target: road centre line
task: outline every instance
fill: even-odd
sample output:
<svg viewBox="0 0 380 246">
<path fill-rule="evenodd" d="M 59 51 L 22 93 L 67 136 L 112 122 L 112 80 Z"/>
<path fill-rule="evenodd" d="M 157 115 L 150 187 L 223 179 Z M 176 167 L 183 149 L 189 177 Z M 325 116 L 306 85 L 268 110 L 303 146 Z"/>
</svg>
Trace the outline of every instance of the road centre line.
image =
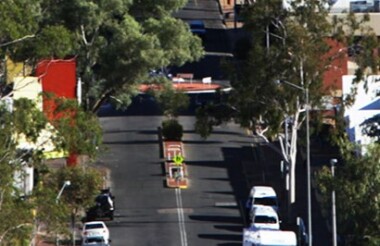
<svg viewBox="0 0 380 246">
<path fill-rule="evenodd" d="M 181 190 L 180 188 L 176 188 L 175 191 L 177 207 L 178 217 L 179 228 L 181 240 L 181 246 L 188 246 L 187 239 L 187 235 L 185 225 L 185 219 L 184 215 L 182 199 L 181 194 Z"/>
</svg>

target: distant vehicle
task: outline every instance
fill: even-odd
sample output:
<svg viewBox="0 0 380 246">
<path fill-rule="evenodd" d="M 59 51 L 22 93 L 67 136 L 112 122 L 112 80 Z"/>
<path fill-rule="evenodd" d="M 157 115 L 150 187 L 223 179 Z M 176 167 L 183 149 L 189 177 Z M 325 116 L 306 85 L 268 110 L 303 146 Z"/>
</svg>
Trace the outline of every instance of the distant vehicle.
<svg viewBox="0 0 380 246">
<path fill-rule="evenodd" d="M 254 205 L 251 210 L 250 214 L 251 222 L 251 228 L 254 229 L 268 229 L 279 230 L 280 228 L 280 223 L 279 218 L 277 213 L 271 206 L 255 205 Z"/>
<path fill-rule="evenodd" d="M 204 38 L 206 34 L 206 31 L 204 22 L 201 20 L 192 20 L 188 22 L 189 26 L 192 33 L 197 35 L 201 37 L 202 38 Z"/>
<path fill-rule="evenodd" d="M 109 243 L 109 231 L 106 225 L 103 221 L 94 221 L 90 222 L 86 222 L 83 227 L 82 236 L 84 242 L 89 239 L 94 238 L 101 238 L 106 242 L 104 243 Z"/>
<path fill-rule="evenodd" d="M 114 216 L 114 208 L 115 210 L 114 200 L 115 198 L 110 191 L 110 189 L 105 189 L 101 191 L 101 192 L 95 199 L 95 205 L 88 210 L 86 216 L 86 221 L 100 220 L 105 219 L 113 220 Z"/>
<path fill-rule="evenodd" d="M 252 206 L 255 205 L 262 205 L 269 206 L 273 207 L 274 210 L 278 212 L 279 207 L 278 206 L 278 199 L 275 191 L 272 187 L 268 186 L 253 186 L 251 189 L 248 199 L 246 203 L 246 208 L 251 211 Z"/>
<path fill-rule="evenodd" d="M 110 239 L 108 242 L 103 238 L 105 237 L 100 236 L 96 236 L 94 237 L 90 237 L 84 238 L 82 242 L 82 246 L 110 246 Z"/>
<path fill-rule="evenodd" d="M 357 13 L 358 12 L 372 12 L 374 9 L 374 1 L 360 0 L 358 1 L 351 1 L 350 4 L 350 8 L 351 12 Z"/>
<path fill-rule="evenodd" d="M 309 238 L 305 224 L 302 218 L 301 217 L 297 217 L 297 235 L 298 245 L 301 246 L 305 246 L 309 245 Z"/>
<path fill-rule="evenodd" d="M 243 246 L 297 246 L 297 242 L 296 235 L 295 233 L 291 231 L 269 230 L 256 230 L 244 229 L 243 234 Z"/>
</svg>

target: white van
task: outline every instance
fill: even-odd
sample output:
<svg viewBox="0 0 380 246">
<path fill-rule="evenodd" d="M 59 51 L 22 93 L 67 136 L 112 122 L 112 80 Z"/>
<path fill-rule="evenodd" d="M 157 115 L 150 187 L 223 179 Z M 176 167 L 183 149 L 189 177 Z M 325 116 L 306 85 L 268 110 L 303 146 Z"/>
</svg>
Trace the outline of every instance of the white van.
<svg viewBox="0 0 380 246">
<path fill-rule="evenodd" d="M 254 205 L 251 210 L 250 215 L 251 223 L 251 227 L 254 229 L 264 229 L 279 230 L 280 228 L 280 223 L 279 218 L 277 213 L 271 206 L 255 205 Z"/>
<path fill-rule="evenodd" d="M 243 232 L 243 246 L 297 246 L 297 242 L 296 235 L 293 231 L 269 230 L 256 230 L 244 229 Z"/>
<path fill-rule="evenodd" d="M 272 187 L 268 186 L 253 186 L 251 189 L 248 199 L 246 203 L 246 209 L 251 210 L 253 205 L 261 205 L 270 206 L 274 208 L 274 210 L 278 212 L 278 200 L 277 195 L 275 191 Z"/>
</svg>

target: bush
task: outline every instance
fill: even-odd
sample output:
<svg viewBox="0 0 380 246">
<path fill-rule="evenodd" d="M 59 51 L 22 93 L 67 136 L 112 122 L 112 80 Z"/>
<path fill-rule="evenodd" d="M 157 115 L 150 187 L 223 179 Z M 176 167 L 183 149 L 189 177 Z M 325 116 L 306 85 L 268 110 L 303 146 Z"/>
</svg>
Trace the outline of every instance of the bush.
<svg viewBox="0 0 380 246">
<path fill-rule="evenodd" d="M 183 128 L 181 124 L 175 119 L 170 119 L 162 122 L 162 131 L 163 137 L 166 141 L 167 140 L 181 141 L 183 134 Z"/>
</svg>

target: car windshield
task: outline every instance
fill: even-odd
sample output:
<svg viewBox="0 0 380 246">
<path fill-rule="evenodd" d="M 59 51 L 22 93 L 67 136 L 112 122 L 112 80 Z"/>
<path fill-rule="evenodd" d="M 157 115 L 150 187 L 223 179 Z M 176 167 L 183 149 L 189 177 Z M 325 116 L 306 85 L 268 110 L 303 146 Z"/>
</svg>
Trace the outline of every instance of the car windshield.
<svg viewBox="0 0 380 246">
<path fill-rule="evenodd" d="M 96 224 L 86 224 L 85 227 L 86 230 L 91 229 L 97 229 L 105 227 L 102 225 L 104 224 L 98 223 Z"/>
<path fill-rule="evenodd" d="M 277 222 L 276 218 L 267 216 L 256 216 L 254 222 L 255 223 L 260 223 L 273 224 L 277 223 Z"/>
<path fill-rule="evenodd" d="M 277 202 L 275 198 L 267 197 L 263 197 L 265 198 L 255 198 L 255 199 L 254 203 L 256 204 L 270 206 L 276 206 L 277 204 Z"/>
</svg>

